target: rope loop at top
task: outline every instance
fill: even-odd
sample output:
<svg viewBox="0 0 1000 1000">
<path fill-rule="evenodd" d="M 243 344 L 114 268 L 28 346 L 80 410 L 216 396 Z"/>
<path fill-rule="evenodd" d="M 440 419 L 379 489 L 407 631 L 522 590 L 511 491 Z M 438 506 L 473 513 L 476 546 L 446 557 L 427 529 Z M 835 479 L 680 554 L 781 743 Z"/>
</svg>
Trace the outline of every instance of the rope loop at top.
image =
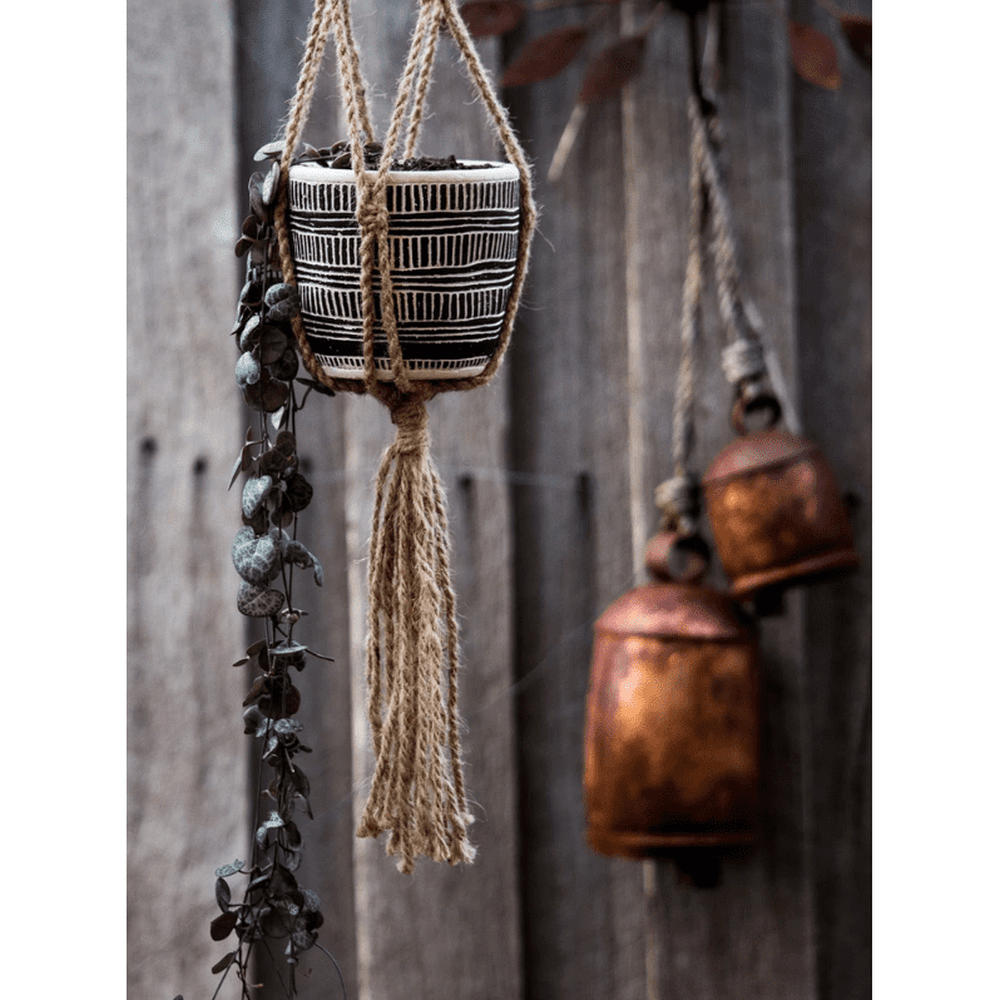
<svg viewBox="0 0 1000 1000">
<path fill-rule="evenodd" d="M 497 371 L 507 348 L 527 270 L 530 243 L 536 219 L 530 168 L 506 113 L 481 62 L 455 0 L 419 0 L 419 11 L 377 170 L 366 170 L 364 159 L 365 145 L 374 139 L 357 48 L 353 38 L 349 0 L 317 0 L 285 136 L 281 168 L 281 190 L 275 208 L 275 224 L 284 282 L 296 285 L 287 215 L 288 172 L 305 123 L 331 28 L 336 40 L 338 71 L 346 114 L 358 197 L 357 217 L 361 235 L 361 278 L 364 360 L 364 381 L 331 378 L 323 370 L 309 346 L 300 316 L 293 317 L 293 325 L 305 366 L 316 379 L 333 390 L 380 395 L 374 361 L 375 299 L 372 285 L 376 256 L 379 264 L 381 320 L 388 347 L 393 383 L 403 392 L 412 392 L 416 385 L 401 353 L 395 313 L 388 237 L 389 219 L 386 193 L 389 171 L 403 136 L 409 108 L 405 142 L 406 156 L 413 155 L 422 122 L 438 37 L 445 28 L 458 47 L 467 73 L 488 111 L 493 130 L 520 177 L 520 215 L 519 242 L 513 283 L 502 325 L 498 349 L 482 372 L 470 378 L 432 380 L 436 391 L 464 390 L 487 383 Z"/>
</svg>

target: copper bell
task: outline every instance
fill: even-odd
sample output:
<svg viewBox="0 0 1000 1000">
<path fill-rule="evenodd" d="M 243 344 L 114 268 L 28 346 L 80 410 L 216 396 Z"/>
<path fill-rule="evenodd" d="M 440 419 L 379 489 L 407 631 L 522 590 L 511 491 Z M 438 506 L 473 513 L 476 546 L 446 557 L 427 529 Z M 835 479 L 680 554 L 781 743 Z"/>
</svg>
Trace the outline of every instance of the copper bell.
<svg viewBox="0 0 1000 1000">
<path fill-rule="evenodd" d="M 588 843 L 599 853 L 636 858 L 672 856 L 678 861 L 693 848 L 714 848 L 751 843 L 754 837 L 758 799 L 759 741 L 758 649 L 755 624 L 727 594 L 700 584 L 709 556 L 704 541 L 661 532 L 650 541 L 645 560 L 655 580 L 620 597 L 597 619 L 587 710 L 584 777 Z M 686 572 L 672 572 L 667 562 L 687 555 Z"/>
<path fill-rule="evenodd" d="M 847 511 L 831 469 L 815 445 L 801 437 L 774 428 L 782 412 L 775 398 L 767 396 L 752 403 L 736 402 L 732 423 L 740 436 L 723 449 L 705 473 L 702 484 L 705 505 L 719 558 L 731 583 L 731 594 L 738 599 L 755 598 L 759 614 L 780 607 L 780 593 L 791 586 L 855 570 L 860 566 Z M 771 409 L 770 427 L 750 433 L 743 422 L 749 406 Z"/>
</svg>

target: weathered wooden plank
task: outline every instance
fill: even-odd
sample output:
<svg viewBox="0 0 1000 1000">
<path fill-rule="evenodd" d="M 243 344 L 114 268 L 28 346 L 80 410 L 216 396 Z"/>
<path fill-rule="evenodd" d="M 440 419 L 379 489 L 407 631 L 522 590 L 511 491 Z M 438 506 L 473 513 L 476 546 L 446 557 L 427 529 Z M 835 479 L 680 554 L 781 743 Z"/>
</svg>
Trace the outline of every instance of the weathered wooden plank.
<svg viewBox="0 0 1000 1000">
<path fill-rule="evenodd" d="M 208 925 L 217 910 L 212 893 L 214 868 L 247 855 L 246 744 L 240 721 L 243 677 L 229 666 L 242 650 L 243 623 L 235 608 L 236 577 L 228 556 L 234 529 L 233 507 L 223 500 L 239 435 L 230 329 L 237 287 L 232 246 L 236 229 L 232 198 L 234 169 L 231 8 L 227 0 L 187 0 L 170 6 L 133 2 L 128 7 L 128 565 L 128 821 L 129 825 L 128 988 L 130 996 L 209 996 L 215 984 L 210 969 L 226 947 L 209 939 Z M 235 976 L 220 996 L 237 996 Z"/>
<path fill-rule="evenodd" d="M 302 762 L 309 777 L 314 821 L 301 820 L 305 849 L 297 879 L 320 895 L 324 920 L 318 942 L 334 956 L 342 971 L 349 998 L 357 995 L 353 854 L 350 644 L 348 580 L 344 511 L 343 435 L 344 401 L 313 394 L 297 419 L 299 452 L 315 491 L 312 503 L 299 518 L 299 536 L 324 565 L 324 586 L 318 590 L 307 578 L 296 590 L 296 603 L 309 613 L 299 627 L 302 641 L 338 662 L 331 664 L 314 659 L 296 682 L 302 693 L 303 740 L 314 752 Z M 258 166 L 251 158 L 261 144 L 279 136 L 298 77 L 303 39 L 307 33 L 313 7 L 312 0 L 249 0 L 239 5 L 236 22 L 239 154 L 242 172 L 239 183 L 240 209 L 245 210 L 245 182 Z M 321 146 L 340 136 L 334 78 L 327 72 L 319 83 L 306 131 L 306 140 Z M 315 948 L 303 961 L 303 996 L 340 996 L 340 981 L 335 967 Z M 256 973 L 267 995 L 280 993 L 279 978 L 286 972 L 263 960 Z"/>
<path fill-rule="evenodd" d="M 518 712 L 526 997 L 537 1000 L 644 996 L 641 870 L 635 865 L 595 855 L 586 844 L 582 786 L 584 714 L 594 619 L 607 604 L 631 585 L 633 576 L 629 515 L 628 421 L 629 370 L 626 334 L 621 132 L 617 101 L 592 106 L 558 183 L 549 183 L 545 176 L 579 88 L 585 62 L 608 38 L 596 37 L 580 62 L 556 79 L 510 93 L 510 99 L 538 170 L 542 213 L 518 338 L 511 351 L 511 403 L 516 545 Z M 534 37 L 553 25 L 538 14 L 530 16 L 526 32 Z"/>
<path fill-rule="evenodd" d="M 735 997 L 804 998 L 814 995 L 803 766 L 805 761 L 802 623 L 799 599 L 791 599 L 783 617 L 764 621 L 762 635 L 765 668 L 763 681 L 762 828 L 757 850 L 745 861 L 724 865 L 721 885 L 712 890 L 678 886 L 672 866 L 661 863 L 648 866 L 649 995 L 656 1000 Z M 627 130 L 630 267 L 637 271 L 629 314 L 637 325 L 646 415 L 640 487 L 646 494 L 646 531 L 656 526 L 651 487 L 672 474 L 672 412 L 679 355 L 680 299 L 686 255 L 688 151 L 686 26 L 683 17 L 670 13 L 652 34 L 644 72 L 631 89 L 635 105 Z M 790 385 L 795 385 L 795 333 L 791 158 L 788 110 L 789 74 L 780 9 L 725 4 L 723 77 L 719 95 L 726 153 L 725 169 L 738 232 L 745 289 L 764 318 L 767 338 Z M 716 308 L 706 300 L 702 342 L 698 353 L 695 470 L 701 472 L 732 435 L 727 423 L 731 392 L 721 373 L 719 357 L 725 342 Z M 710 577 L 719 586 L 725 581 L 717 568 Z M 709 280 L 705 300 L 715 294 Z"/>
<path fill-rule="evenodd" d="M 839 38 L 833 18 L 819 20 L 812 5 L 793 4 L 798 16 L 828 31 L 836 39 L 844 84 L 835 94 L 798 82 L 794 90 L 799 349 L 804 423 L 834 468 L 841 489 L 849 496 L 862 571 L 847 579 L 810 589 L 805 605 L 811 740 L 813 857 L 819 996 L 825 1000 L 871 996 L 872 899 L 871 890 L 871 271 L 871 73 Z M 871 4 L 859 4 L 851 9 L 870 16 Z"/>
<path fill-rule="evenodd" d="M 432 451 L 450 497 L 453 552 L 452 569 L 462 632 L 463 671 L 459 707 L 470 728 L 463 740 L 467 784 L 477 821 L 471 832 L 480 854 L 472 868 L 452 868 L 422 860 L 411 878 L 400 875 L 381 841 L 355 841 L 355 883 L 357 915 L 359 996 L 363 998 L 436 998 L 444 994 L 489 998 L 521 995 L 512 716 L 509 698 L 512 648 L 509 505 L 502 476 L 507 422 L 503 377 L 475 393 L 445 394 L 429 404 Z M 374 765 L 365 707 L 364 656 L 365 579 L 373 481 L 380 453 L 393 434 L 387 411 L 368 398 L 346 401 L 348 554 L 350 559 L 355 773 L 355 819 L 360 817 Z M 496 148 L 483 110 L 455 62 L 456 51 L 451 41 L 442 38 L 421 149 L 426 155 L 495 156 Z M 377 130 L 383 134 L 417 10 L 415 4 L 354 3 L 355 29 Z"/>
</svg>

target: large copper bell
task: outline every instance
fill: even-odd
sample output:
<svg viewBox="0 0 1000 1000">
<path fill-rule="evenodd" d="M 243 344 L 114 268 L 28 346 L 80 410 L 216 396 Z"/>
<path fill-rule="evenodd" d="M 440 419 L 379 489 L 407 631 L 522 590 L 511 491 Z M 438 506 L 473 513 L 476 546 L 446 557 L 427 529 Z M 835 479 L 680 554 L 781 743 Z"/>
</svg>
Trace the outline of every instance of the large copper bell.
<svg viewBox="0 0 1000 1000">
<path fill-rule="evenodd" d="M 674 856 L 683 872 L 682 856 L 691 857 L 693 849 L 749 844 L 754 838 L 758 800 L 759 739 L 758 650 L 755 624 L 727 594 L 700 584 L 709 556 L 704 540 L 660 532 L 647 546 L 647 567 L 656 580 L 617 599 L 596 622 L 585 737 L 585 791 L 588 844 L 600 853 L 636 858 Z M 685 572 L 672 572 L 668 563 L 687 555 Z"/>
<path fill-rule="evenodd" d="M 766 395 L 749 406 L 771 409 L 770 426 L 763 431 L 748 432 L 744 423 L 749 404 L 738 400 L 733 411 L 732 424 L 740 436 L 723 449 L 703 476 L 703 497 L 719 558 L 731 583 L 731 593 L 738 599 L 755 598 L 759 614 L 780 608 L 781 593 L 789 587 L 858 569 L 859 561 L 847 512 L 831 469 L 815 445 L 801 437 L 774 428 L 782 413 L 776 398 Z"/>
</svg>

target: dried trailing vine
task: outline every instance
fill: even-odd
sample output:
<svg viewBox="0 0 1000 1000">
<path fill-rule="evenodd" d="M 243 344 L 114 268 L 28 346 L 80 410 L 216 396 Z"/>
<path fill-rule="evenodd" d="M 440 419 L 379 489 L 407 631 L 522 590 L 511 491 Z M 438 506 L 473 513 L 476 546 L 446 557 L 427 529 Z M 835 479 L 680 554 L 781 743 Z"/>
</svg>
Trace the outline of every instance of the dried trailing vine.
<svg viewBox="0 0 1000 1000">
<path fill-rule="evenodd" d="M 299 360 L 290 321 L 298 306 L 296 289 L 281 281 L 272 211 L 278 192 L 280 143 L 263 146 L 254 159 L 271 165 L 266 173 L 255 172 L 249 182 L 250 215 L 245 219 L 235 253 L 247 257 L 247 279 L 241 292 L 233 333 L 240 349 L 235 378 L 247 405 L 259 414 L 257 433 L 251 428 L 232 472 L 230 489 L 242 473 L 247 475 L 240 500 L 243 525 L 233 542 L 232 557 L 240 581 L 236 600 L 239 613 L 263 623 L 265 635 L 251 644 L 234 666 L 251 666 L 258 672 L 243 702 L 244 732 L 259 741 L 262 763 L 271 769 L 270 781 L 259 794 L 250 862 L 239 860 L 216 869 L 215 898 L 221 912 L 210 922 L 211 939 L 222 942 L 235 935 L 238 943 L 215 963 L 211 972 L 222 975 L 212 998 L 217 997 L 228 972 L 236 970 L 244 1000 L 255 995 L 250 973 L 251 956 L 259 952 L 281 967 L 274 945 L 281 947 L 288 978 L 280 977 L 285 997 L 297 997 L 296 969 L 301 955 L 315 946 L 336 961 L 317 941 L 323 919 L 318 894 L 299 885 L 295 873 L 301 862 L 304 842 L 295 817 L 302 811 L 311 819 L 309 782 L 299 757 L 311 750 L 301 741 L 302 723 L 295 719 L 302 697 L 291 676 L 305 668 L 309 657 L 330 660 L 294 639 L 294 627 L 305 612 L 293 606 L 294 570 L 309 570 L 317 586 L 323 583 L 322 567 L 314 555 L 296 538 L 298 514 L 310 503 L 314 490 L 299 466 L 294 419 L 311 391 L 334 395 L 316 380 L 298 377 Z M 241 897 L 236 901 L 229 880 L 239 876 L 247 878 Z M 268 803 L 262 819 L 261 799 Z"/>
</svg>

